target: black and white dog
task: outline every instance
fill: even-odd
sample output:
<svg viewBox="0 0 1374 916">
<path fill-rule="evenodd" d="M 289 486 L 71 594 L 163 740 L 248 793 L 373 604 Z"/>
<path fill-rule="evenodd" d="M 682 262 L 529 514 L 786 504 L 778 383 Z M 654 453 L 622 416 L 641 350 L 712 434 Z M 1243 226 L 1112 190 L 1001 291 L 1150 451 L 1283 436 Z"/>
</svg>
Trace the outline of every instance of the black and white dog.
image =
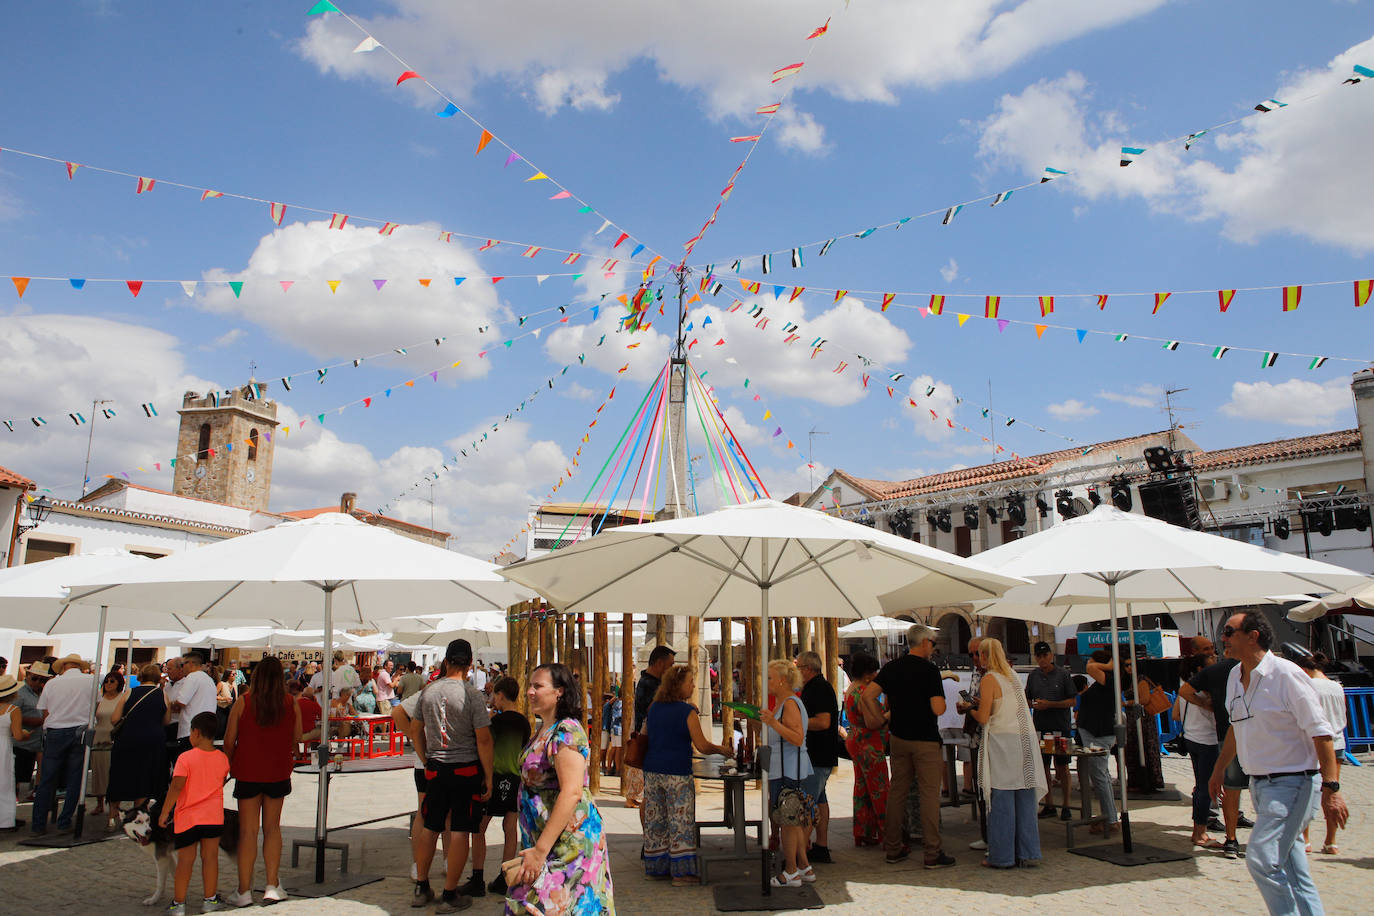
<svg viewBox="0 0 1374 916">
<path fill-rule="evenodd" d="M 156 881 L 153 894 L 141 902 L 150 907 L 160 902 L 176 866 L 176 850 L 174 846 L 174 832 L 171 826 L 163 827 L 158 824 L 158 814 L 162 800 L 154 799 L 123 812 L 123 830 L 128 837 L 136 841 L 154 856 L 156 867 Z M 232 858 L 236 856 L 239 834 L 237 811 L 226 808 L 224 812 L 224 829 L 220 839 L 220 849 Z"/>
</svg>

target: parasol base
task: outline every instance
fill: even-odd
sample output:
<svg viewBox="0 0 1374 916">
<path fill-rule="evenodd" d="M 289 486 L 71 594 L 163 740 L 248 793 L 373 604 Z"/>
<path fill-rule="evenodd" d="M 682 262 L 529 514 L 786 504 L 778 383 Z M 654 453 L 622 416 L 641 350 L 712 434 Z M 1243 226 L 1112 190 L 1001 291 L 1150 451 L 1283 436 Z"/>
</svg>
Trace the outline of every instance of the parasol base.
<svg viewBox="0 0 1374 916">
<path fill-rule="evenodd" d="M 52 832 L 39 836 L 30 835 L 18 841 L 17 845 L 42 848 L 69 848 L 103 842 L 116 836 L 124 836 L 121 832 L 95 835 L 89 834 L 78 837 L 71 833 L 57 834 Z"/>
<path fill-rule="evenodd" d="M 1158 864 L 1192 860 L 1192 853 L 1135 843 L 1131 852 L 1125 852 L 1117 842 L 1069 849 L 1070 853 L 1125 867 Z"/>
<path fill-rule="evenodd" d="M 331 897 L 368 884 L 383 880 L 384 876 L 355 873 L 331 872 L 323 882 L 316 883 L 312 872 L 298 872 L 293 874 L 288 873 L 281 876 L 282 885 L 292 897 L 313 898 Z"/>
<path fill-rule="evenodd" d="M 822 908 L 824 904 L 813 886 L 808 885 L 798 888 L 770 888 L 771 893 L 765 895 L 758 882 L 722 884 L 712 886 L 715 909 L 722 912 L 743 911 L 778 911 Z"/>
</svg>

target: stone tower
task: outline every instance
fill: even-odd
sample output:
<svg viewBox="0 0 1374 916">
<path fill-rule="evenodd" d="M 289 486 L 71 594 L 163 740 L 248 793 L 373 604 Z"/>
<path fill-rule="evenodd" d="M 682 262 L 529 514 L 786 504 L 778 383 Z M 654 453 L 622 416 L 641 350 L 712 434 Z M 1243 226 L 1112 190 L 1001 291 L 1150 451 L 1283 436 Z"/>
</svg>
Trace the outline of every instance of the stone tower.
<svg viewBox="0 0 1374 916">
<path fill-rule="evenodd" d="M 262 384 L 251 382 L 232 392 L 184 393 L 172 490 L 176 495 L 199 498 L 252 510 L 267 511 L 269 503 L 277 408 L 276 402 L 262 399 Z"/>
</svg>

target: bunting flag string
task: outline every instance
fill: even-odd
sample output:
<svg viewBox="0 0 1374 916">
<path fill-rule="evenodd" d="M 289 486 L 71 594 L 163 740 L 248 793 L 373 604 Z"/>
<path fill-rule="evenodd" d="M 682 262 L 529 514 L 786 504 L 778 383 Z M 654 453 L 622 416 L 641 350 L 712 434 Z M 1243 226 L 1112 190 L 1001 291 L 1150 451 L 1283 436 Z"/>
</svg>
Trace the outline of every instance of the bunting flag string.
<svg viewBox="0 0 1374 916">
<path fill-rule="evenodd" d="M 134 173 L 112 168 L 82 164 L 80 168 L 103 174 L 133 179 L 137 182 L 136 193 L 151 190 L 155 183 L 158 188 L 173 188 L 196 193 L 201 201 L 225 198 L 268 206 L 269 220 L 276 225 L 281 226 L 288 210 L 297 211 L 330 220 L 333 228 L 342 228 L 344 222 L 378 227 L 379 235 L 391 236 L 397 228 L 414 224 L 355 214 L 345 214 L 335 209 L 292 203 L 283 203 L 250 194 L 225 191 L 159 178 L 145 178 Z M 546 245 L 534 246 L 532 242 L 512 240 L 493 240 L 489 234 L 477 234 L 455 230 L 440 230 L 438 237 L 443 241 L 450 242 L 455 238 L 485 243 L 476 250 L 481 251 L 502 245 L 521 250 L 536 247 L 551 254 L 580 256 L 585 253 Z M 62 164 L 68 167 L 69 179 L 74 173 L 71 164 L 58 157 L 7 147 L 0 147 L 2 153 L 35 160 Z"/>
<path fill-rule="evenodd" d="M 719 198 L 711 214 L 694 236 L 683 244 L 684 254 L 678 265 L 679 270 L 683 268 L 695 247 L 705 236 L 720 214 L 721 210 L 732 194 L 738 177 L 746 167 L 782 108 L 786 106 L 796 88 L 798 81 L 790 78 L 800 73 L 808 62 L 815 47 L 809 42 L 828 33 L 831 18 L 827 18 L 824 24 L 811 30 L 804 40 L 808 43 L 801 61 L 779 68 L 773 72 L 771 82 L 775 84 L 787 78 L 788 83 L 783 95 L 777 102 L 764 104 L 756 109 L 756 114 L 765 117 L 764 121 L 757 133 L 729 138 L 731 143 L 744 143 L 748 145 L 744 155 L 719 194 Z M 802 260 L 800 251 L 794 251 L 792 267 L 800 267 Z"/>
<path fill-rule="evenodd" d="M 506 167 L 515 161 L 523 162 L 534 172 L 524 180 L 530 182 L 546 182 L 557 190 L 550 199 L 571 201 L 578 205 L 578 212 L 600 218 L 614 228 L 621 229 L 620 225 L 527 158 L 464 108 L 460 106 L 443 90 L 421 74 L 390 47 L 375 37 L 360 23 L 331 0 L 319 0 L 306 15 L 336 14 L 355 28 L 363 37 L 353 53 L 373 53 L 381 50 L 403 70 L 395 83 L 399 86 L 404 82 L 416 81 L 426 87 L 444 104 L 436 114 L 440 118 L 451 118 L 460 115 L 481 132 L 474 155 L 480 155 L 489 144 L 494 143 L 507 150 Z"/>
<path fill-rule="evenodd" d="M 987 202 L 991 208 L 1007 203 L 1015 192 L 1035 188 L 1047 183 L 1077 175 L 1074 170 L 1047 167 L 1038 178 L 1001 191 L 935 207 L 907 216 L 859 229 L 833 233 L 829 237 L 799 245 L 794 244 L 771 251 L 739 256 L 739 261 L 753 261 L 767 254 L 779 254 L 795 249 L 819 249 L 818 254 L 824 255 L 838 239 L 865 239 L 878 231 L 899 229 L 909 221 L 939 217 L 943 225 L 949 225 L 963 208 Z M 1341 84 L 1286 103 L 1270 99 L 1257 105 L 1248 113 L 1190 133 L 1169 138 L 1144 146 L 1122 147 L 1118 165 L 1125 167 L 1138 160 L 1152 149 L 1181 144 L 1188 151 L 1204 136 L 1280 109 L 1302 104 L 1332 92 L 1342 91 L 1341 86 L 1363 83 L 1363 72 L 1374 72 L 1355 64 L 1353 77 L 1347 79 Z M 698 235 L 686 245 L 689 256 L 692 247 L 702 236 Z M 733 188 L 733 178 L 727 190 Z"/>
</svg>

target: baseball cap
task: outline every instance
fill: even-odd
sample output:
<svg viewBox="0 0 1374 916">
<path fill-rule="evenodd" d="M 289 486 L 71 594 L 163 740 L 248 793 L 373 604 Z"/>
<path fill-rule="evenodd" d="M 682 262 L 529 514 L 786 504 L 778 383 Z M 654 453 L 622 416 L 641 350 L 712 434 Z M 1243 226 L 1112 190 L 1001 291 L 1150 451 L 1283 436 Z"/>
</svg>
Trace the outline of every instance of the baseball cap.
<svg viewBox="0 0 1374 916">
<path fill-rule="evenodd" d="M 1053 652 L 1053 648 L 1047 641 L 1037 641 L 1033 647 L 1033 654 L 1037 656 L 1045 654 L 1049 654 Z"/>
</svg>

